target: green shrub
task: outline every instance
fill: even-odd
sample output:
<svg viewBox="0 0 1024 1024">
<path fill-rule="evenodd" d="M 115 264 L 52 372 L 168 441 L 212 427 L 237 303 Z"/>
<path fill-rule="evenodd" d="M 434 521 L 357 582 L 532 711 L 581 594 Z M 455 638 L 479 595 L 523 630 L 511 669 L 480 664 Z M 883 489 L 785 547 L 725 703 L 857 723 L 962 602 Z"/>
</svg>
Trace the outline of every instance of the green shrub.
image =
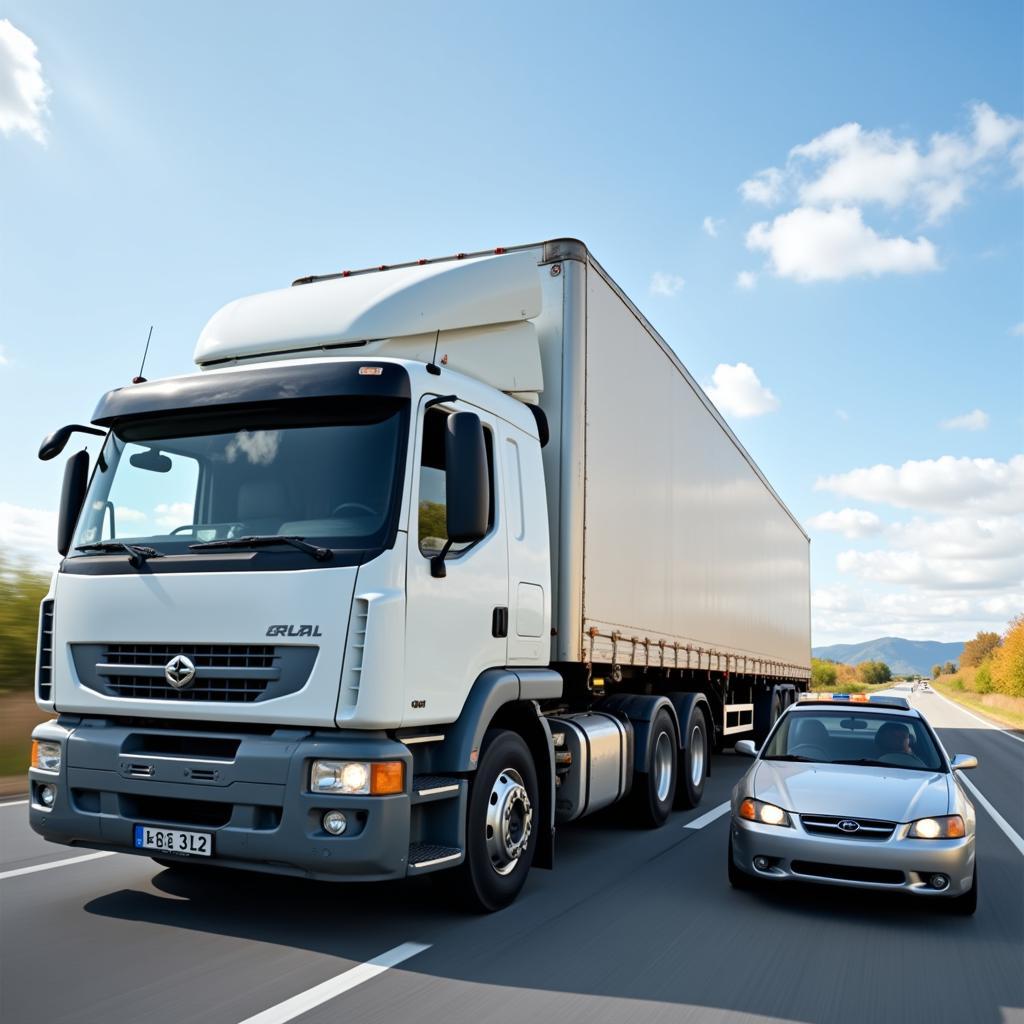
<svg viewBox="0 0 1024 1024">
<path fill-rule="evenodd" d="M 980 666 L 975 674 L 974 683 L 974 691 L 980 694 L 985 694 L 993 692 L 995 688 L 994 685 L 989 661 L 985 660 Z"/>
<path fill-rule="evenodd" d="M 954 676 L 949 682 L 950 688 L 957 692 L 963 692 L 965 688 L 963 680 L 958 676 Z"/>
<path fill-rule="evenodd" d="M 0 550 L 0 688 L 30 688 L 33 683 L 40 603 L 48 587 L 48 577 L 30 570 L 22 564 L 12 563 Z"/>
</svg>

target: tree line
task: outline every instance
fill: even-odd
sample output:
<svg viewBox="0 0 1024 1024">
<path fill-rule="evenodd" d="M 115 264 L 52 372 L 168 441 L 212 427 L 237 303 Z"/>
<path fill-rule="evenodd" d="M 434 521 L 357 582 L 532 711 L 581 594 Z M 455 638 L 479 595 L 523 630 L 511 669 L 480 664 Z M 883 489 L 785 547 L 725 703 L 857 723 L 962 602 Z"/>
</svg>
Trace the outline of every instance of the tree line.
<svg viewBox="0 0 1024 1024">
<path fill-rule="evenodd" d="M 40 604 L 48 589 L 49 575 L 33 570 L 23 563 L 12 560 L 0 550 L 0 690 L 31 688 L 33 684 Z"/>
<path fill-rule="evenodd" d="M 1024 697 L 1024 613 L 1011 620 L 1003 634 L 981 631 L 971 640 L 966 643 L 960 661 L 960 669 L 972 670 L 971 690 L 978 693 L 1000 693 L 1015 697 Z M 933 665 L 932 674 L 936 679 L 941 675 L 955 675 L 958 670 L 956 664 L 947 661 L 944 665 Z"/>
</svg>

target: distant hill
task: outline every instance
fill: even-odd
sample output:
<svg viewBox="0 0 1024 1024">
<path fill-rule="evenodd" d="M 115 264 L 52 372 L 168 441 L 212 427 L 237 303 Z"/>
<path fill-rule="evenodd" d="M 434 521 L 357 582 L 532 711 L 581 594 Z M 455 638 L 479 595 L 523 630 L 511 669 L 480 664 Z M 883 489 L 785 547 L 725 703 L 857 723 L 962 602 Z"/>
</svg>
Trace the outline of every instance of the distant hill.
<svg viewBox="0 0 1024 1024">
<path fill-rule="evenodd" d="M 948 643 L 929 641 L 916 641 L 893 637 L 885 637 L 859 644 L 838 644 L 811 648 L 814 657 L 851 665 L 870 660 L 882 661 L 889 665 L 894 675 L 919 674 L 929 676 L 933 665 L 952 661 L 958 664 L 964 648 L 964 643 Z"/>
</svg>

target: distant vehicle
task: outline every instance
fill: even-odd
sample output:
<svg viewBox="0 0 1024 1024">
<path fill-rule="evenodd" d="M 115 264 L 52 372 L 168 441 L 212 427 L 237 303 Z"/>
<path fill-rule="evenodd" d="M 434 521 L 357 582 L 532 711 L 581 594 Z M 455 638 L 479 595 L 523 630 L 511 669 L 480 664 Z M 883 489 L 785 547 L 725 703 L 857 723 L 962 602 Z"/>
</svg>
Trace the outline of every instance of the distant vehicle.
<svg viewBox="0 0 1024 1024">
<path fill-rule="evenodd" d="M 969 754 L 948 758 L 924 717 L 902 697 L 814 694 L 788 707 L 759 752 L 750 739 L 736 743 L 736 751 L 757 759 L 733 790 L 728 863 L 729 883 L 738 888 L 788 880 L 903 892 L 923 898 L 945 898 L 955 913 L 974 914 L 977 903 L 977 871 L 975 859 L 975 811 L 954 771 L 977 767 L 977 759 Z"/>
<path fill-rule="evenodd" d="M 930 684 L 926 682 L 922 682 L 919 687 L 920 692 L 930 693 L 934 692 Z"/>
</svg>

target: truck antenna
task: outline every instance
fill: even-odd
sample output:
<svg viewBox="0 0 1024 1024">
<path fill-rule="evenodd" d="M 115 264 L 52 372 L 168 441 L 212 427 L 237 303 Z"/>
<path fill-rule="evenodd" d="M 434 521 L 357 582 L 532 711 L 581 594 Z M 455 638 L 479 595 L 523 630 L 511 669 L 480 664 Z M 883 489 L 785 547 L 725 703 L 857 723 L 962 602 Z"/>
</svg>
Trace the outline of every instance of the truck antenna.
<svg viewBox="0 0 1024 1024">
<path fill-rule="evenodd" d="M 433 357 L 426 367 L 428 373 L 435 375 L 440 375 L 441 371 L 439 366 L 436 364 L 436 360 L 439 337 L 439 328 L 435 335 L 435 341 Z"/>
<path fill-rule="evenodd" d="M 142 376 L 153 331 L 153 325 L 151 325 L 149 330 L 140 368 L 138 375 L 131 380 L 133 384 L 143 383 L 146 382 L 146 378 Z"/>
</svg>

